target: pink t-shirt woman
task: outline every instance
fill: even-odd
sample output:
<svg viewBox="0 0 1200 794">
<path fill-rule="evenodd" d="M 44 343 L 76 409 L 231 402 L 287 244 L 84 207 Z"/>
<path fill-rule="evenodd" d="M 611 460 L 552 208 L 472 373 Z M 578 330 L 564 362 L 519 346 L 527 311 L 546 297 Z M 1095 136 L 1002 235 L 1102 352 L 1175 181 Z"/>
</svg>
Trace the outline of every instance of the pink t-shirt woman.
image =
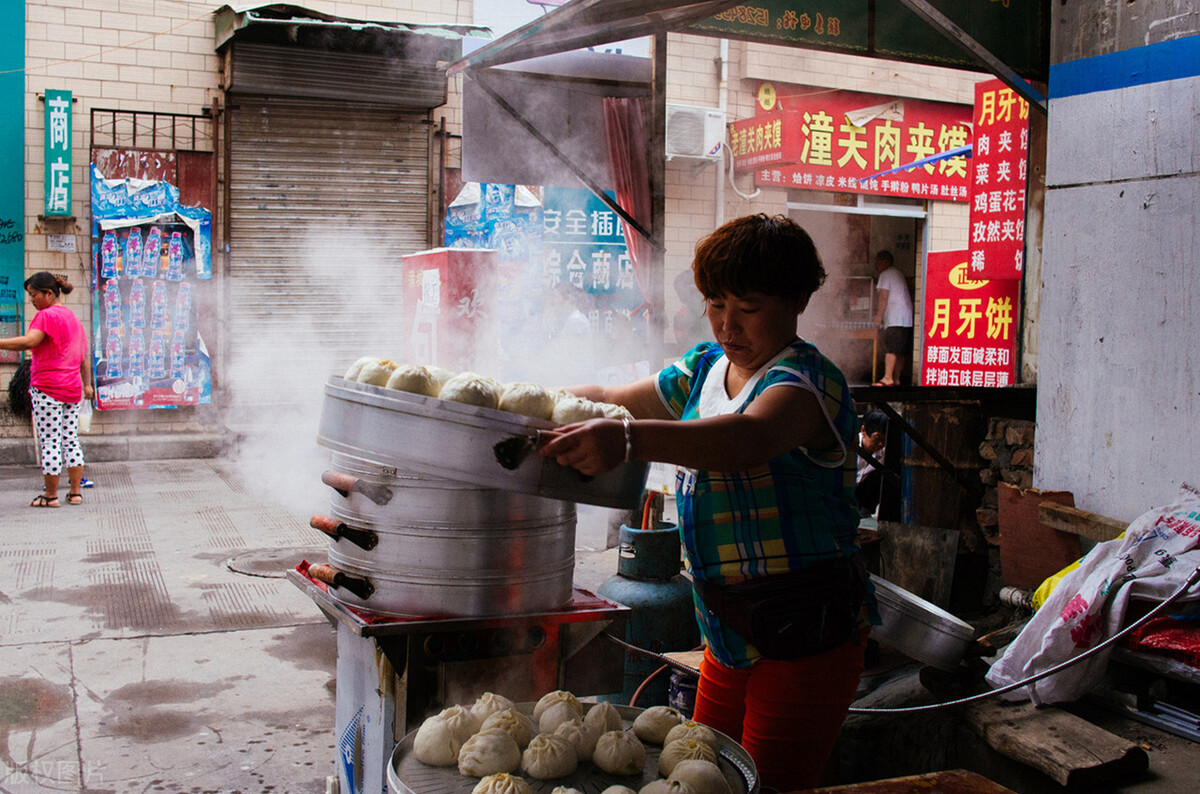
<svg viewBox="0 0 1200 794">
<path fill-rule="evenodd" d="M 79 403 L 83 398 L 83 380 L 80 368 L 88 352 L 87 338 L 81 322 L 69 308 L 61 304 L 53 304 L 39 311 L 31 321 L 30 330 L 41 330 L 45 334 L 41 342 L 32 348 L 32 359 L 30 371 L 30 382 L 32 387 L 63 403 Z"/>
<path fill-rule="evenodd" d="M 82 505 L 81 487 L 84 456 L 78 437 L 78 413 L 83 399 L 91 399 L 94 393 L 89 346 L 84 328 L 72 311 L 60 302 L 61 296 L 73 290 L 67 278 L 42 271 L 30 276 L 25 282 L 26 293 L 37 312 L 27 333 L 19 337 L 0 338 L 0 350 L 33 351 L 30 372 L 30 388 L 34 425 L 38 440 L 44 484 L 43 492 L 34 498 L 29 506 L 40 508 L 58 508 L 60 504 L 57 492 L 62 469 L 66 468 L 69 481 L 67 504 Z"/>
</svg>

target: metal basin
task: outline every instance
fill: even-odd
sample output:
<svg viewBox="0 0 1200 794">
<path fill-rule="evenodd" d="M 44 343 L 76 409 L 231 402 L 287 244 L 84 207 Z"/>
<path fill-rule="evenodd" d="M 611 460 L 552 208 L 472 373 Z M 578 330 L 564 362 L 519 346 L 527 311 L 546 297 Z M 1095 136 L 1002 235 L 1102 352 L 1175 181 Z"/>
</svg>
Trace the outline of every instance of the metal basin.
<svg viewBox="0 0 1200 794">
<path fill-rule="evenodd" d="M 872 575 L 879 611 L 884 624 L 873 629 L 872 636 L 914 659 L 947 672 L 954 672 L 975 636 L 973 627 L 935 605 L 888 581 Z"/>
<path fill-rule="evenodd" d="M 399 472 L 425 475 L 485 487 L 581 503 L 627 509 L 638 507 L 649 466 L 643 463 L 628 463 L 595 478 L 584 477 L 576 470 L 553 463 L 531 452 L 513 469 L 506 468 L 498 461 L 493 447 L 516 436 L 534 436 L 538 430 L 555 428 L 553 423 L 506 412 L 462 404 L 353 382 L 332 376 L 327 383 L 317 443 L 332 450 L 382 465 L 395 467 Z"/>
</svg>

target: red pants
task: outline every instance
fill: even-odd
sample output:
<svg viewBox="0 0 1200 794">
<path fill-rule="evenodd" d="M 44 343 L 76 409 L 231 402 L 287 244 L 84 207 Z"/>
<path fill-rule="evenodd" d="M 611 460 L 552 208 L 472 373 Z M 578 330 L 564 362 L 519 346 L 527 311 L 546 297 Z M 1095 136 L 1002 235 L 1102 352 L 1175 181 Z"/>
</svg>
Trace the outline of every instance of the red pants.
<svg viewBox="0 0 1200 794">
<path fill-rule="evenodd" d="M 835 742 L 855 694 L 863 670 L 867 630 L 857 644 L 850 642 L 827 652 L 787 661 L 761 659 L 749 668 L 734 669 L 723 666 L 706 649 L 701 666 L 693 719 L 725 734 L 740 743 L 754 760 L 762 784 L 784 792 L 818 786 L 832 754 Z"/>
</svg>

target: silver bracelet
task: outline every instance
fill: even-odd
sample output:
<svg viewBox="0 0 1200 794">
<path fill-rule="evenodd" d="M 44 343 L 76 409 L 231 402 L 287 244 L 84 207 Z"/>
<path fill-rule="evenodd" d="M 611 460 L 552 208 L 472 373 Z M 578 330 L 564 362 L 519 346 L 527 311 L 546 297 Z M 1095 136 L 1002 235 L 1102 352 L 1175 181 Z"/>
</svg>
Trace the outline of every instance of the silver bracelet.
<svg viewBox="0 0 1200 794">
<path fill-rule="evenodd" d="M 632 432 L 630 419 L 624 416 L 622 420 L 624 432 L 625 444 L 625 448 L 624 463 L 632 462 Z"/>
</svg>

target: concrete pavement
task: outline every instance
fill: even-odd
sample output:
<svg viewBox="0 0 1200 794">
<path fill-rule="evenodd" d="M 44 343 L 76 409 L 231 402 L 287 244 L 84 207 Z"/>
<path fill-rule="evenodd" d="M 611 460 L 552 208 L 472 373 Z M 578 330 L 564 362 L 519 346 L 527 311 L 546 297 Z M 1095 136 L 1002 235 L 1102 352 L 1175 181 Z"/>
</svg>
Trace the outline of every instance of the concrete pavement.
<svg viewBox="0 0 1200 794">
<path fill-rule="evenodd" d="M 312 601 L 281 576 L 302 559 L 325 561 L 325 537 L 307 526 L 309 515 L 328 511 L 329 493 L 318 476 L 290 471 L 301 487 L 285 492 L 235 463 L 210 458 L 107 462 L 86 467 L 95 487 L 84 491 L 84 505 L 46 509 L 27 508 L 42 482 L 32 465 L 0 467 L 0 723 L 0 792 L 325 792 L 327 776 L 335 774 L 334 695 L 337 635 Z M 616 570 L 615 551 L 604 552 L 606 511 L 581 508 L 578 584 L 594 589 Z"/>
</svg>

